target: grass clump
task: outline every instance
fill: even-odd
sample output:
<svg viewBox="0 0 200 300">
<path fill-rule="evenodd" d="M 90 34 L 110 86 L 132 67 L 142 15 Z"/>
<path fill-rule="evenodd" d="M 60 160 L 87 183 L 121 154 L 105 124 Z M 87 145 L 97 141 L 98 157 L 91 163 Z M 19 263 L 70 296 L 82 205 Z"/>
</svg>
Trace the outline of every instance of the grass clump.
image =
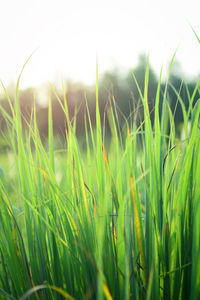
<svg viewBox="0 0 200 300">
<path fill-rule="evenodd" d="M 44 147 L 39 134 L 36 119 L 36 114 L 34 110 L 27 132 L 23 132 L 18 98 L 19 80 L 16 89 L 15 106 L 9 100 L 13 117 L 6 116 L 6 112 L 2 110 L 8 122 L 10 140 L 14 155 L 14 169 L 16 173 L 14 185 L 10 186 L 5 173 L 0 182 L 0 292 L 2 299 L 174 299 L 199 299 L 200 293 L 200 188 L 199 181 L 200 159 L 200 132 L 199 125 L 200 103 L 193 104 L 194 94 L 190 99 L 190 110 L 186 111 L 183 100 L 177 97 L 182 106 L 186 140 L 176 141 L 174 119 L 168 103 L 167 86 L 163 96 L 162 118 L 159 114 L 161 75 L 157 90 L 154 113 L 154 123 L 152 123 L 148 106 L 148 94 L 149 68 L 147 64 L 145 79 L 144 95 L 139 90 L 144 110 L 144 121 L 139 127 L 134 123 L 127 127 L 123 144 L 119 136 L 115 105 L 109 111 L 109 119 L 112 126 L 112 136 L 109 150 L 105 147 L 104 136 L 98 105 L 98 71 L 96 93 L 96 131 L 92 128 L 89 112 L 87 116 L 85 136 L 87 150 L 83 152 L 76 137 L 76 119 L 70 122 L 66 98 L 63 103 L 52 86 L 51 87 L 65 113 L 67 125 L 66 136 L 66 146 L 61 157 L 55 152 L 54 145 L 51 102 L 49 100 L 49 125 L 48 152 Z M 200 92 L 198 82 L 194 93 Z M 189 118 L 192 124 L 188 130 Z"/>
</svg>

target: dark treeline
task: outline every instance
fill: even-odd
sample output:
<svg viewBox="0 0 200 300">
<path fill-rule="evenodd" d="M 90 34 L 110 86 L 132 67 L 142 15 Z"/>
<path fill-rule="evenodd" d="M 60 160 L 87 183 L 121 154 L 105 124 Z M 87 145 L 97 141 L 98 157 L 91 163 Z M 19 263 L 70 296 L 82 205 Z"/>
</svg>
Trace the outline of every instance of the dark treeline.
<svg viewBox="0 0 200 300">
<path fill-rule="evenodd" d="M 122 76 L 118 70 L 107 72 L 99 79 L 99 104 L 102 123 L 105 123 L 105 131 L 109 136 L 110 130 L 107 113 L 115 101 L 119 128 L 121 129 L 127 122 L 131 125 L 134 119 L 138 125 L 143 119 L 143 109 L 141 103 L 140 95 L 136 84 L 133 77 L 133 73 L 143 94 L 144 88 L 146 65 L 146 58 L 142 54 L 139 59 L 138 66 L 123 76 Z M 77 135 L 83 135 L 85 128 L 85 116 L 87 116 L 87 102 L 91 119 L 92 125 L 95 126 L 95 86 L 91 87 L 81 84 L 67 82 L 66 91 L 66 97 L 71 121 L 76 117 L 76 127 Z M 177 133 L 179 126 L 183 121 L 182 110 L 178 99 L 179 94 L 187 109 L 189 105 L 189 100 L 196 86 L 196 82 L 184 82 L 181 77 L 177 72 L 172 72 L 167 91 L 167 98 L 174 116 Z M 52 103 L 53 121 L 54 133 L 60 135 L 65 135 L 66 129 L 66 119 L 63 111 L 53 92 L 51 94 Z M 20 92 L 20 105 L 24 127 L 27 119 L 29 122 L 34 103 L 35 90 L 31 88 Z M 38 126 L 40 131 L 41 137 L 46 137 L 48 134 L 48 108 L 41 105 L 36 100 L 36 106 Z M 158 82 L 158 78 L 150 66 L 149 75 L 148 100 L 153 123 L 154 108 Z M 0 103 L 3 108 L 11 115 L 11 111 L 7 99 L 2 99 Z M 166 83 L 162 81 L 160 95 L 160 113 L 162 108 L 163 95 Z M 0 129 L 5 130 L 6 126 L 6 122 L 1 112 L 0 117 Z M 194 104 L 197 100 L 200 94 L 196 94 Z M 59 95 L 62 101 L 63 96 Z"/>
</svg>

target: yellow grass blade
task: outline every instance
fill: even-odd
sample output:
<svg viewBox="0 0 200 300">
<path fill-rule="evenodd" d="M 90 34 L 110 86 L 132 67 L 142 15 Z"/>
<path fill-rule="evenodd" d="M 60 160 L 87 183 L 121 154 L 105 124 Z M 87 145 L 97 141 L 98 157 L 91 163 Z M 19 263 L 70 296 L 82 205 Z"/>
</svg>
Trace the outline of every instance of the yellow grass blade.
<svg viewBox="0 0 200 300">
<path fill-rule="evenodd" d="M 104 293 L 107 300 L 113 300 L 113 298 L 106 284 L 104 282 L 103 287 Z"/>
</svg>

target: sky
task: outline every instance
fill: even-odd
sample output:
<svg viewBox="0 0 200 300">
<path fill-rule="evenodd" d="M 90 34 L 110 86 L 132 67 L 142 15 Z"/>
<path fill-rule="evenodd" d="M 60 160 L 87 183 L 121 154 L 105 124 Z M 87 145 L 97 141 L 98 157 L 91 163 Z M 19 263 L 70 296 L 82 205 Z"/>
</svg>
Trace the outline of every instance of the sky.
<svg viewBox="0 0 200 300">
<path fill-rule="evenodd" d="M 158 75 L 162 65 L 167 68 L 167 66 L 177 48 L 176 60 L 180 62 L 183 73 L 190 77 L 200 75 L 200 63 L 198 64 L 200 56 L 200 46 L 191 29 L 190 23 L 200 37 L 199 1 L 191 0 L 183 1 L 170 0 L 166 1 L 158 0 L 128 0 L 118 1 L 108 0 L 94 1 L 86 0 L 82 1 L 74 0 L 7 0 L 1 2 L 0 19 L 0 78 L 6 86 L 11 82 L 15 83 L 23 65 L 28 57 L 33 53 L 32 57 L 26 66 L 21 79 L 20 88 L 36 87 L 49 82 L 58 83 L 68 78 L 77 81 L 82 81 L 88 84 L 95 82 L 96 55 L 97 55 L 100 75 L 107 70 L 118 68 L 123 71 L 130 69 L 137 65 L 139 53 L 149 54 L 150 64 Z"/>
</svg>

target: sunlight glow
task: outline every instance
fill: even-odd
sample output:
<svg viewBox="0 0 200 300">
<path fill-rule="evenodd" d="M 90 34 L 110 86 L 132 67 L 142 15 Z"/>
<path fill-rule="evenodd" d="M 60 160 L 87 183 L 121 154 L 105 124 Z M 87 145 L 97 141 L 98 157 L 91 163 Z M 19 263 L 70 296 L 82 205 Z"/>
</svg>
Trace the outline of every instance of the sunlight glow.
<svg viewBox="0 0 200 300">
<path fill-rule="evenodd" d="M 7 0 L 2 3 L 0 23 L 1 33 L 0 68 L 0 79 L 7 84 L 12 81 L 16 81 L 22 66 L 29 55 L 37 48 L 37 50 L 26 67 L 21 84 L 22 87 L 37 86 L 48 81 L 58 81 L 66 78 L 91 83 L 95 81 L 95 62 L 96 52 L 98 52 L 100 73 L 115 67 L 130 69 L 136 65 L 139 53 L 149 54 L 151 65 L 158 74 L 163 63 L 167 65 L 178 47 L 177 59 L 180 63 L 185 74 L 192 76 L 200 72 L 200 67 L 197 63 L 200 53 L 200 48 L 192 32 L 188 20 L 198 33 L 200 28 L 198 10 L 192 9 L 197 5 L 195 0 L 191 0 L 188 8 L 187 1 L 169 1 L 165 7 L 163 2 L 157 0 L 147 1 L 102 1 L 98 5 L 93 1 L 73 1 L 59 0 L 45 1 L 33 0 L 29 1 L 21 0 L 17 1 Z"/>
</svg>

